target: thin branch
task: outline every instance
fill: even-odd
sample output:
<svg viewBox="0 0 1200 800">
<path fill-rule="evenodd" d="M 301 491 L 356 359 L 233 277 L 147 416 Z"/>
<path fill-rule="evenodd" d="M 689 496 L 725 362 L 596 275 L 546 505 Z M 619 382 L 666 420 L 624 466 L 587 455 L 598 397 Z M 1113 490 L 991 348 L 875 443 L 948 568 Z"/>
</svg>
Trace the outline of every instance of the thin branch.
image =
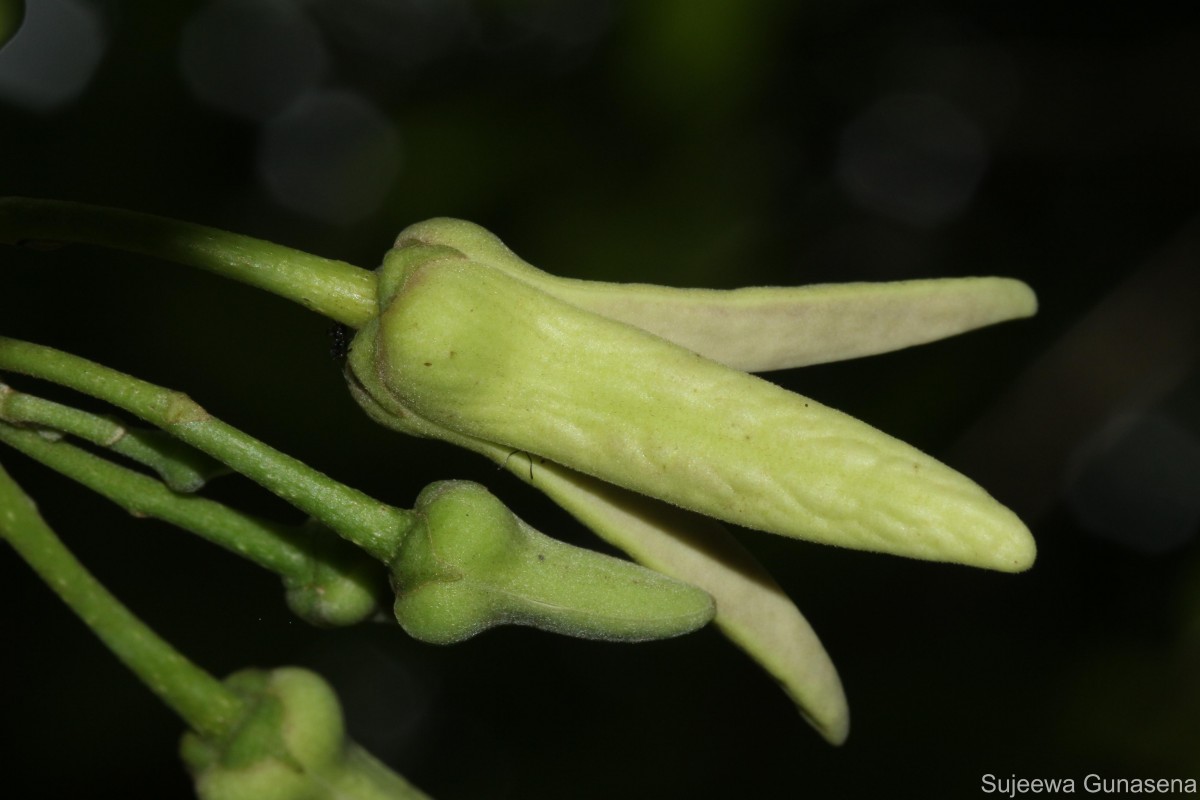
<svg viewBox="0 0 1200 800">
<path fill-rule="evenodd" d="M 104 207 L 58 201 L 11 197 L 0 199 L 0 241 L 12 244 L 83 243 L 151 256 L 195 267 L 260 288 L 298 303 L 325 316 L 355 328 L 363 326 L 377 315 L 374 273 L 341 261 L 321 258 L 305 252 L 213 228 L 152 215 Z"/>
<path fill-rule="evenodd" d="M 221 737 L 231 729 L 242 712 L 242 701 L 221 683 L 185 658 L 134 615 L 97 581 L 62 543 L 41 517 L 32 501 L 0 466 L 0 533 L 43 580 L 83 621 L 126 666 L 197 732 L 204 736 Z"/>
<path fill-rule="evenodd" d="M 112 404 L 164 430 L 172 436 L 212 456 L 323 523 L 384 562 L 388 562 L 411 524 L 412 513 L 372 498 L 325 475 L 213 417 L 183 393 L 168 390 L 70 354 L 31 343 L 0 337 L 0 368 L 62 385 Z"/>
</svg>

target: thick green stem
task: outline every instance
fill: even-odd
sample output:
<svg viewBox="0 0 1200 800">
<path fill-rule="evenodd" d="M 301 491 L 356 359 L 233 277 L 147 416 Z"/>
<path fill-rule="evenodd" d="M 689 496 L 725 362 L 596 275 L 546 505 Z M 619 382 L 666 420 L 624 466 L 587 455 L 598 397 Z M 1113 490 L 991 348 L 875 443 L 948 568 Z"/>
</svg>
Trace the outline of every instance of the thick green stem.
<svg viewBox="0 0 1200 800">
<path fill-rule="evenodd" d="M 197 732 L 207 736 L 222 736 L 228 733 L 242 712 L 242 704 L 238 697 L 221 683 L 186 659 L 127 609 L 86 570 L 62 543 L 37 512 L 35 504 L 0 466 L 0 533 L 45 582 L 138 677 Z"/>
<path fill-rule="evenodd" d="M 112 404 L 160 428 L 176 438 L 204 452 L 246 476 L 387 563 L 411 524 L 412 514 L 372 498 L 325 475 L 218 420 L 184 394 L 165 389 L 78 357 L 32 343 L 0 337 L 0 368 L 53 382 Z"/>
<path fill-rule="evenodd" d="M 12 244 L 47 242 L 83 243 L 147 255 L 195 267 L 266 290 L 349 326 L 360 328 L 377 315 L 375 274 L 344 262 L 327 259 L 257 239 L 204 226 L 141 213 L 67 202 L 12 197 L 0 199 L 0 241 Z"/>
</svg>

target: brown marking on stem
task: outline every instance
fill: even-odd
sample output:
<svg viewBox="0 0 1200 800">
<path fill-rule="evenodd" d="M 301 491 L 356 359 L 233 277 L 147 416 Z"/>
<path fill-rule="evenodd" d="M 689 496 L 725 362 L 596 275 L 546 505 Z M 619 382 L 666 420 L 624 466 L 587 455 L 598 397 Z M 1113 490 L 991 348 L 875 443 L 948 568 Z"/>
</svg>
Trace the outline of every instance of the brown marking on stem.
<svg viewBox="0 0 1200 800">
<path fill-rule="evenodd" d="M 177 391 L 171 391 L 166 393 L 162 401 L 162 413 L 165 424 L 170 425 L 205 422 L 211 419 L 209 413 L 184 393 Z"/>
</svg>

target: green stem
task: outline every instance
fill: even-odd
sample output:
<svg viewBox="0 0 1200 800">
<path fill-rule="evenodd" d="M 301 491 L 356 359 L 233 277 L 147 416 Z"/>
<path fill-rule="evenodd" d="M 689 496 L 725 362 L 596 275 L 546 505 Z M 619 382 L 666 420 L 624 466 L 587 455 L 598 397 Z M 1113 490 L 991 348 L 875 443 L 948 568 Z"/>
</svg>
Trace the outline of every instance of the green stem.
<svg viewBox="0 0 1200 800">
<path fill-rule="evenodd" d="M 131 429 L 113 420 L 15 390 L 0 382 L 0 420 L 20 426 L 32 426 L 52 432 L 68 434 L 110 450 L 154 470 L 169 487 L 178 492 L 193 492 L 199 490 L 210 478 L 229 471 L 222 464 L 157 430 Z"/>
<path fill-rule="evenodd" d="M 32 343 L 0 337 L 0 369 L 13 371 L 62 385 L 112 404 L 160 428 L 176 438 L 212 456 L 323 523 L 379 559 L 388 563 L 411 524 L 413 513 L 380 502 L 321 473 L 214 418 L 183 393 L 165 389 L 78 357 Z"/>
<path fill-rule="evenodd" d="M 136 516 L 153 517 L 193 532 L 282 576 L 300 579 L 305 576 L 307 555 L 289 539 L 287 527 L 237 512 L 219 503 L 192 495 L 182 495 L 172 491 L 160 481 L 116 464 L 68 443 L 51 441 L 35 432 L 25 430 L 0 422 L 0 441 L 102 495 Z"/>
<path fill-rule="evenodd" d="M 238 697 L 218 681 L 186 659 L 127 609 L 86 570 L 62 543 L 37 512 L 36 505 L 0 466 L 0 533 L 43 580 L 138 677 L 197 732 L 206 736 L 223 736 L 230 730 L 242 712 L 242 704 Z"/>
<path fill-rule="evenodd" d="M 344 262 L 327 259 L 257 239 L 204 226 L 141 213 L 68 202 L 11 197 L 0 199 L 0 241 L 12 244 L 44 242 L 64 242 L 89 244 L 152 256 L 195 267 L 266 290 L 354 328 L 360 328 L 377 315 L 375 274 Z"/>
</svg>

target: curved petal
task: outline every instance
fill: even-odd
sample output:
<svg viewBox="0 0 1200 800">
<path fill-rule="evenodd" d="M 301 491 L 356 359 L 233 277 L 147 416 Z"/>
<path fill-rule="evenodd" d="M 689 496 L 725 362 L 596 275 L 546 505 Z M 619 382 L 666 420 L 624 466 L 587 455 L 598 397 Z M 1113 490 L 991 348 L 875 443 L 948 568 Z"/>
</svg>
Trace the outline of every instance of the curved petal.
<svg viewBox="0 0 1200 800">
<path fill-rule="evenodd" d="M 847 359 L 892 351 L 953 336 L 973 329 L 1034 314 L 1038 305 L 1033 291 L 1023 282 L 996 276 L 872 283 L 844 283 L 789 287 L 753 287 L 730 290 L 685 289 L 644 284 L 620 284 L 564 278 L 541 271 L 524 261 L 486 229 L 462 220 L 437 218 L 409 226 L 397 237 L 397 247 L 418 243 L 453 247 L 479 263 L 497 268 L 555 297 L 605 317 L 643 329 L 719 363 L 748 372 L 776 370 Z"/>
<path fill-rule="evenodd" d="M 716 521 L 601 482 L 553 463 L 536 459 L 531 467 L 526 454 L 509 455 L 506 449 L 492 447 L 487 454 L 495 461 L 507 461 L 506 470 L 541 490 L 602 538 L 650 568 L 703 589 L 715 599 L 717 611 L 714 621 L 721 631 L 777 680 L 809 723 L 832 744 L 842 744 L 849 733 L 849 711 L 838 673 L 810 624 L 760 563 Z"/>
<path fill-rule="evenodd" d="M 527 454 L 444 430 L 419 420 L 416 429 L 401 423 L 395 414 L 383 407 L 349 374 L 351 392 L 370 417 L 384 426 L 415 435 L 437 438 L 482 454 L 527 483 L 539 489 L 601 537 L 647 567 L 703 589 L 716 601 L 715 625 L 780 683 L 807 721 L 830 742 L 840 745 L 849 733 L 849 711 L 837 671 L 809 623 L 764 568 L 717 521 L 629 492 L 540 458 L 532 462 Z"/>
<path fill-rule="evenodd" d="M 1028 286 L 1017 280 L 993 277 L 977 277 L 874 283 L 846 283 L 788 287 L 757 287 L 729 290 L 681 289 L 648 285 L 600 283 L 560 279 L 544 289 L 575 305 L 648 331 L 724 365 L 753 373 L 837 361 L 892 351 L 948 337 L 991 324 L 1034 314 L 1037 300 Z"/>
</svg>

